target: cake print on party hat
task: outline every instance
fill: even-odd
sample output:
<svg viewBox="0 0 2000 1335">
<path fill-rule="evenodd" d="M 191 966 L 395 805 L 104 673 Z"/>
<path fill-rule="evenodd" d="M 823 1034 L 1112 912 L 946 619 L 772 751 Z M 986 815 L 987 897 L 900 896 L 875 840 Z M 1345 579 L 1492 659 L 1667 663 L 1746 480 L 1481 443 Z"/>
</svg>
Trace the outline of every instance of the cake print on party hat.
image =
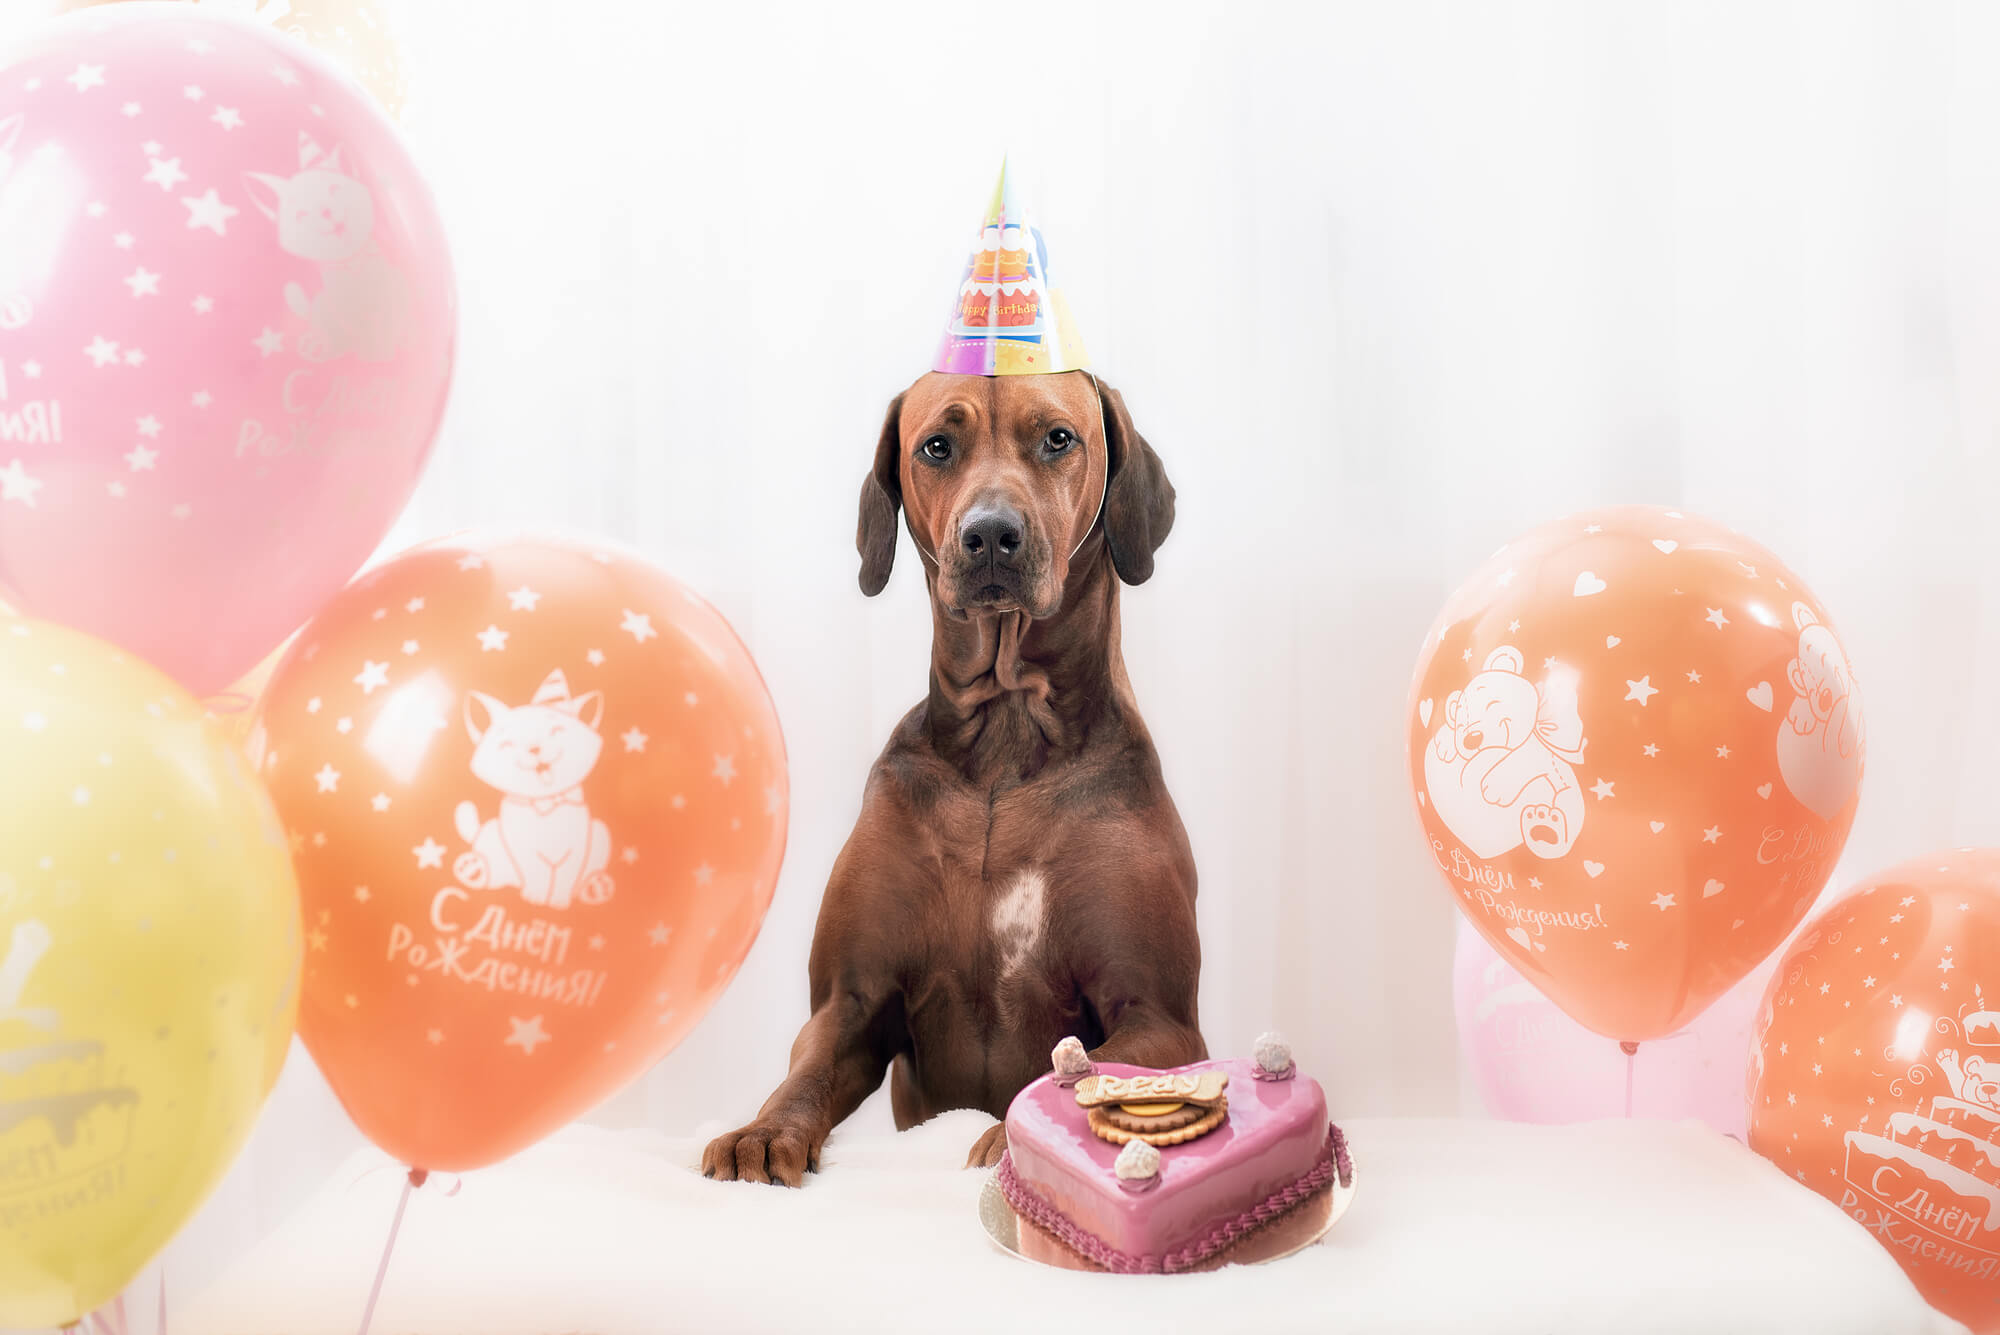
<svg viewBox="0 0 2000 1335">
<path fill-rule="evenodd" d="M 1042 374 L 1086 369 L 1088 362 L 1082 343 L 1061 293 L 1050 286 L 1046 243 L 1011 181 L 1005 160 L 965 268 L 932 370 L 950 374 L 1001 375 Z"/>
</svg>

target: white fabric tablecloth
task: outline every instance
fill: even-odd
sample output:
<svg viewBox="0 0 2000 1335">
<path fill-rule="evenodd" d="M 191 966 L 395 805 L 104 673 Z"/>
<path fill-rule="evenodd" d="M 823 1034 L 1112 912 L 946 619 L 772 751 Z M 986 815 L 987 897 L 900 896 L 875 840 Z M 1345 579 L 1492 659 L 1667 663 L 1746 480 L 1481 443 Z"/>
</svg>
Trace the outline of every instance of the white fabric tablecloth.
<svg viewBox="0 0 2000 1335">
<path fill-rule="evenodd" d="M 1061 1330 L 1101 1312 L 1129 1331 L 1557 1333 L 1810 1332 L 1814 1335 L 1962 1335 L 1962 1328 L 1927 1307 L 1892 1259 L 1861 1227 L 1739 1145 L 1694 1124 L 1601 1122 L 1561 1128 L 1450 1120 L 1357 1120 L 1347 1124 L 1358 1173 L 1353 1206 L 1321 1244 L 1280 1263 L 1191 1276 L 1123 1277 L 1055 1271 L 1014 1258 L 991 1245 L 975 1216 L 982 1174 L 958 1167 L 988 1118 L 957 1112 L 904 1135 L 830 1142 L 821 1171 L 802 1192 L 706 1181 L 694 1170 L 703 1140 L 574 1127 L 512 1161 L 465 1177 L 454 1196 L 442 1178 L 412 1196 L 374 1327 L 375 1335 L 651 1335 L 655 1332 L 896 1332 Z M 355 1156 L 309 1204 L 174 1318 L 175 1335 L 331 1335 L 355 1330 L 402 1179 L 373 1152 Z"/>
</svg>

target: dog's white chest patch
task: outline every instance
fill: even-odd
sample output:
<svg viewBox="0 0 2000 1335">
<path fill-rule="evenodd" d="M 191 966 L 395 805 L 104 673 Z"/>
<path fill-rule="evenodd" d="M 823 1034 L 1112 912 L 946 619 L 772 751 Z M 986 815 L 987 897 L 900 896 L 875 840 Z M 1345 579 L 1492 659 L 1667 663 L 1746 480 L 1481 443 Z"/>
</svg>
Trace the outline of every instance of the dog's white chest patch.
<svg viewBox="0 0 2000 1335">
<path fill-rule="evenodd" d="M 1000 954 L 1003 975 L 1019 973 L 1033 955 L 1043 935 L 1046 889 L 1046 882 L 1039 871 L 1028 869 L 1019 873 L 1003 895 L 993 905 L 989 922 L 990 931 Z"/>
</svg>

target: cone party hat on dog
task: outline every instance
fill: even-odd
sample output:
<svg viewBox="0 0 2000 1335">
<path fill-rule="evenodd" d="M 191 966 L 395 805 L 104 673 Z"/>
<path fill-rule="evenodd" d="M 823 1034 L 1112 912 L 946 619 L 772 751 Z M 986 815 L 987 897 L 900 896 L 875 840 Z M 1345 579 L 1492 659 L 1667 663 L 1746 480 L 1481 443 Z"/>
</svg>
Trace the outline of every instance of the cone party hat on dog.
<svg viewBox="0 0 2000 1335">
<path fill-rule="evenodd" d="M 1042 374 L 1085 369 L 1088 364 L 1081 340 L 1061 293 L 1049 285 L 1047 247 L 1015 189 L 1004 162 L 964 272 L 932 369 L 949 374 L 1002 375 Z"/>
</svg>

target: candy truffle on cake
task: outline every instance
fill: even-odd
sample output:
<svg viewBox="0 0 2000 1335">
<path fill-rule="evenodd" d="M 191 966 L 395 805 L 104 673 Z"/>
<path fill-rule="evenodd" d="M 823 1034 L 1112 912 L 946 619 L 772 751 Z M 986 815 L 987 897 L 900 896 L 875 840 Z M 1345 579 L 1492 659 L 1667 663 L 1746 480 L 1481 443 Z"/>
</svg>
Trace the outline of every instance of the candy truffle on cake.
<svg viewBox="0 0 2000 1335">
<path fill-rule="evenodd" d="M 997 1185 L 1016 1218 L 1019 1250 L 1030 1258 L 1069 1268 L 1131 1273 L 1175 1273 L 1281 1257 L 1323 1234 L 1353 1178 L 1343 1134 L 1328 1119 L 1324 1094 L 1318 1082 L 1300 1075 L 1283 1040 L 1274 1034 L 1258 1039 L 1254 1058 L 1199 1062 L 1165 1071 L 1100 1061 L 1086 1074 L 1078 1068 L 1079 1049 L 1058 1048 L 1051 1071 L 1017 1095 L 1006 1117 L 1008 1148 L 997 1174 Z"/>
</svg>

